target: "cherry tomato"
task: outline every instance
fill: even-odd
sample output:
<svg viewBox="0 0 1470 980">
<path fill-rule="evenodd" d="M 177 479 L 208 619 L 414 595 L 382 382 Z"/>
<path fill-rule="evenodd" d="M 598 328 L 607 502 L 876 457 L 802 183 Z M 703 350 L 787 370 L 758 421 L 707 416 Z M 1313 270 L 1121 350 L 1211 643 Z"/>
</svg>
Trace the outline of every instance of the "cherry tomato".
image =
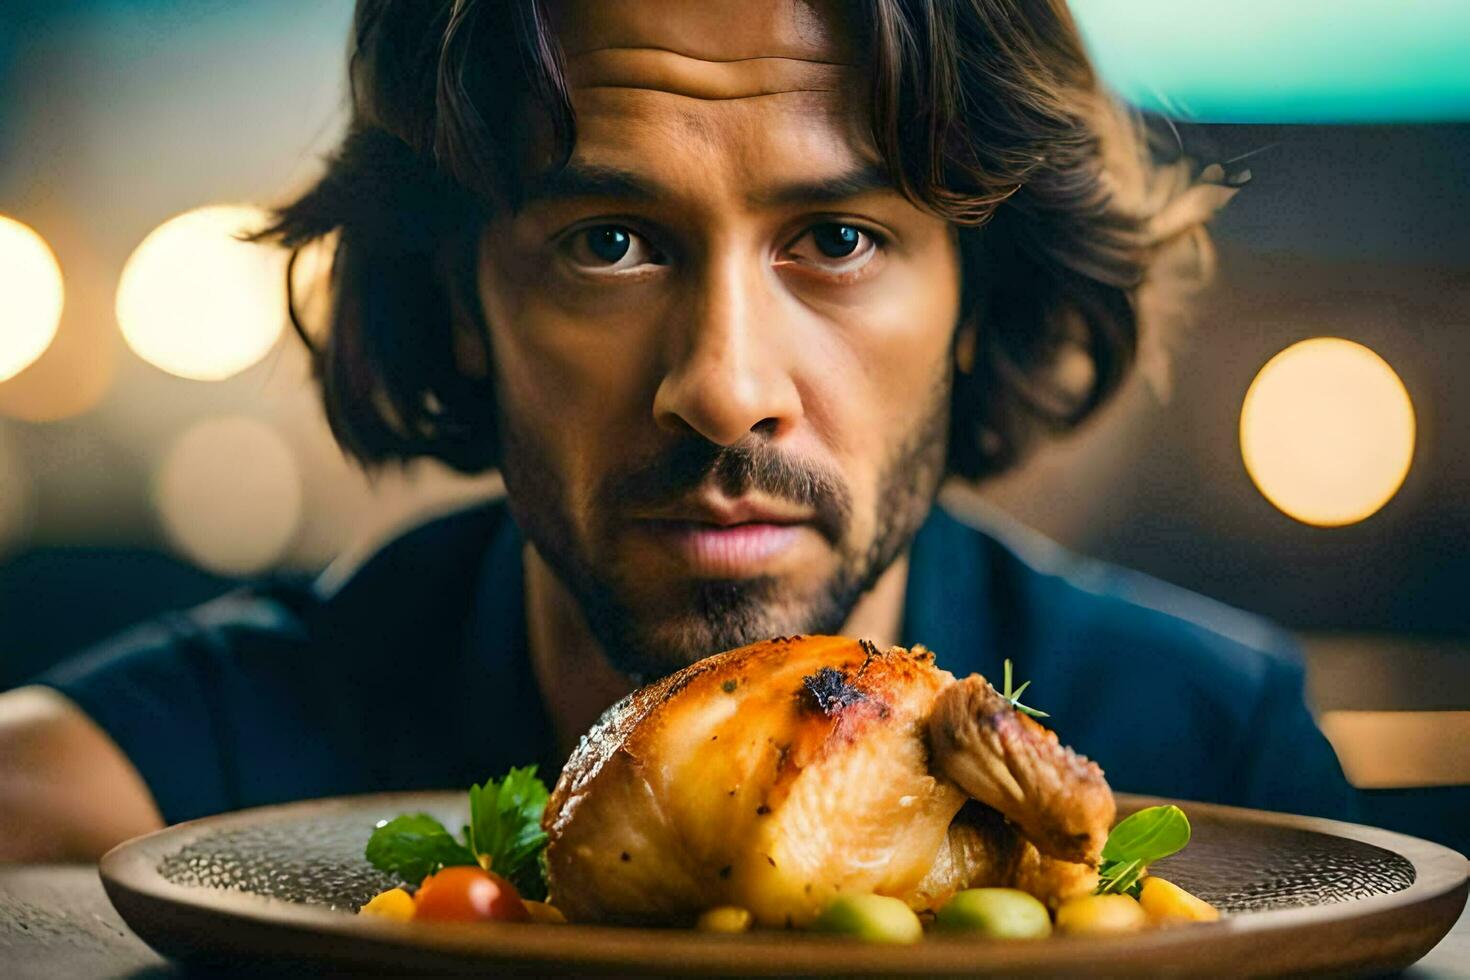
<svg viewBox="0 0 1470 980">
<path fill-rule="evenodd" d="M 489 920 L 518 922 L 527 920 L 529 915 L 518 893 L 512 884 L 501 876 L 474 866 L 451 866 L 424 879 L 415 897 L 415 919 L 464 922 Z"/>
</svg>

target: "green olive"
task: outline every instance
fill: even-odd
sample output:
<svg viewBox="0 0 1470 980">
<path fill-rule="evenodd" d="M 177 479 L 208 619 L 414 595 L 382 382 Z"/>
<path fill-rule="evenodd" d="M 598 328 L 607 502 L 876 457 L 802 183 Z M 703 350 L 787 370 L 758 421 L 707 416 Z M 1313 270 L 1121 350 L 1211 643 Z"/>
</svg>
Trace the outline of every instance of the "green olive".
<svg viewBox="0 0 1470 980">
<path fill-rule="evenodd" d="M 830 904 L 817 921 L 816 926 L 819 930 L 850 935 L 872 942 L 907 944 L 916 942 L 922 938 L 922 926 L 916 914 L 900 899 L 872 894 L 841 895 Z"/>
<path fill-rule="evenodd" d="M 1026 939 L 1046 937 L 1052 932 L 1052 924 L 1048 910 L 1038 899 L 1026 892 L 1008 888 L 973 888 L 956 893 L 938 912 L 935 925 L 942 930 L 973 933 L 999 939 Z"/>
</svg>

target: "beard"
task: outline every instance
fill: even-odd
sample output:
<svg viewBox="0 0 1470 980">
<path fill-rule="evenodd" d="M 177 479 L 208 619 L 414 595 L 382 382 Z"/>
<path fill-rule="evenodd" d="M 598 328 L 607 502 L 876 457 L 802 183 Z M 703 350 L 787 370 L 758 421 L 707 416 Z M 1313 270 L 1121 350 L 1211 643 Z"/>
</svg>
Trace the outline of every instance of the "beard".
<svg viewBox="0 0 1470 980">
<path fill-rule="evenodd" d="M 852 494 L 839 475 L 752 438 L 724 447 L 692 435 L 602 480 L 593 497 L 594 524 L 586 544 L 576 538 L 565 485 L 532 429 L 501 413 L 502 467 L 510 511 L 525 535 L 577 603 L 589 629 L 614 668 L 642 684 L 713 654 L 775 636 L 839 633 L 857 604 L 906 550 L 932 507 L 942 478 L 947 451 L 950 380 L 947 372 L 942 384 L 930 385 L 931 399 L 879 470 L 872 537 L 866 542 L 852 541 Z M 629 512 L 681 500 L 704 486 L 715 486 L 732 499 L 753 491 L 811 509 L 814 529 L 828 542 L 838 559 L 835 570 L 805 595 L 775 575 L 738 579 L 688 579 L 658 604 L 635 601 L 636 589 L 603 556 L 615 555 L 615 539 Z"/>
</svg>

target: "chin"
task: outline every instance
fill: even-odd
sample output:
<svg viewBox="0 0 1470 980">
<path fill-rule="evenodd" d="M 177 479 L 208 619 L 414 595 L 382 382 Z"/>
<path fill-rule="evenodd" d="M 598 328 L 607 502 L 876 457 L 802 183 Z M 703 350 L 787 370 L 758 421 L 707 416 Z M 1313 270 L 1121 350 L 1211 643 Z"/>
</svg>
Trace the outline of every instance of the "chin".
<svg viewBox="0 0 1470 980">
<path fill-rule="evenodd" d="M 710 580 L 691 583 L 682 591 L 677 612 L 631 617 L 635 624 L 620 630 L 617 642 L 603 645 L 617 667 L 645 681 L 664 676 L 709 656 L 773 637 L 834 630 L 844 618 L 826 610 L 821 602 L 780 596 L 782 588 L 778 580 L 757 579 L 741 581 Z"/>
</svg>

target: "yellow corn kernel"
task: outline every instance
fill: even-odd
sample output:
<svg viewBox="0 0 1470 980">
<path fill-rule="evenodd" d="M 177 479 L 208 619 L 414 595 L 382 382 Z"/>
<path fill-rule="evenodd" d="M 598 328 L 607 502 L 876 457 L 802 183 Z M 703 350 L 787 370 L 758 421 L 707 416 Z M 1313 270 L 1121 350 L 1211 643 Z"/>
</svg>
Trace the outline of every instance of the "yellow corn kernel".
<svg viewBox="0 0 1470 980">
<path fill-rule="evenodd" d="M 1065 934 L 1097 936 L 1128 933 L 1140 930 L 1148 924 L 1148 918 L 1140 904 L 1130 896 L 1121 894 L 1105 894 L 1079 897 L 1064 902 L 1056 911 L 1056 928 Z"/>
<path fill-rule="evenodd" d="M 566 924 L 566 919 L 563 913 L 553 905 L 543 902 L 532 900 L 522 900 L 530 918 L 533 922 L 545 924 Z"/>
<path fill-rule="evenodd" d="M 360 909 L 361 914 L 378 916 L 395 921 L 405 922 L 414 918 L 415 906 L 413 898 L 403 888 L 393 888 L 378 894 Z"/>
<path fill-rule="evenodd" d="M 736 906 L 719 906 L 707 910 L 699 917 L 697 926 L 700 931 L 722 933 L 741 933 L 750 929 L 752 922 L 752 914 L 747 908 Z"/>
<path fill-rule="evenodd" d="M 1171 882 L 1154 876 L 1148 876 L 1142 881 L 1139 903 L 1152 921 L 1159 924 L 1172 924 L 1186 922 L 1202 922 L 1218 920 L 1220 913 L 1214 907 Z"/>
</svg>

